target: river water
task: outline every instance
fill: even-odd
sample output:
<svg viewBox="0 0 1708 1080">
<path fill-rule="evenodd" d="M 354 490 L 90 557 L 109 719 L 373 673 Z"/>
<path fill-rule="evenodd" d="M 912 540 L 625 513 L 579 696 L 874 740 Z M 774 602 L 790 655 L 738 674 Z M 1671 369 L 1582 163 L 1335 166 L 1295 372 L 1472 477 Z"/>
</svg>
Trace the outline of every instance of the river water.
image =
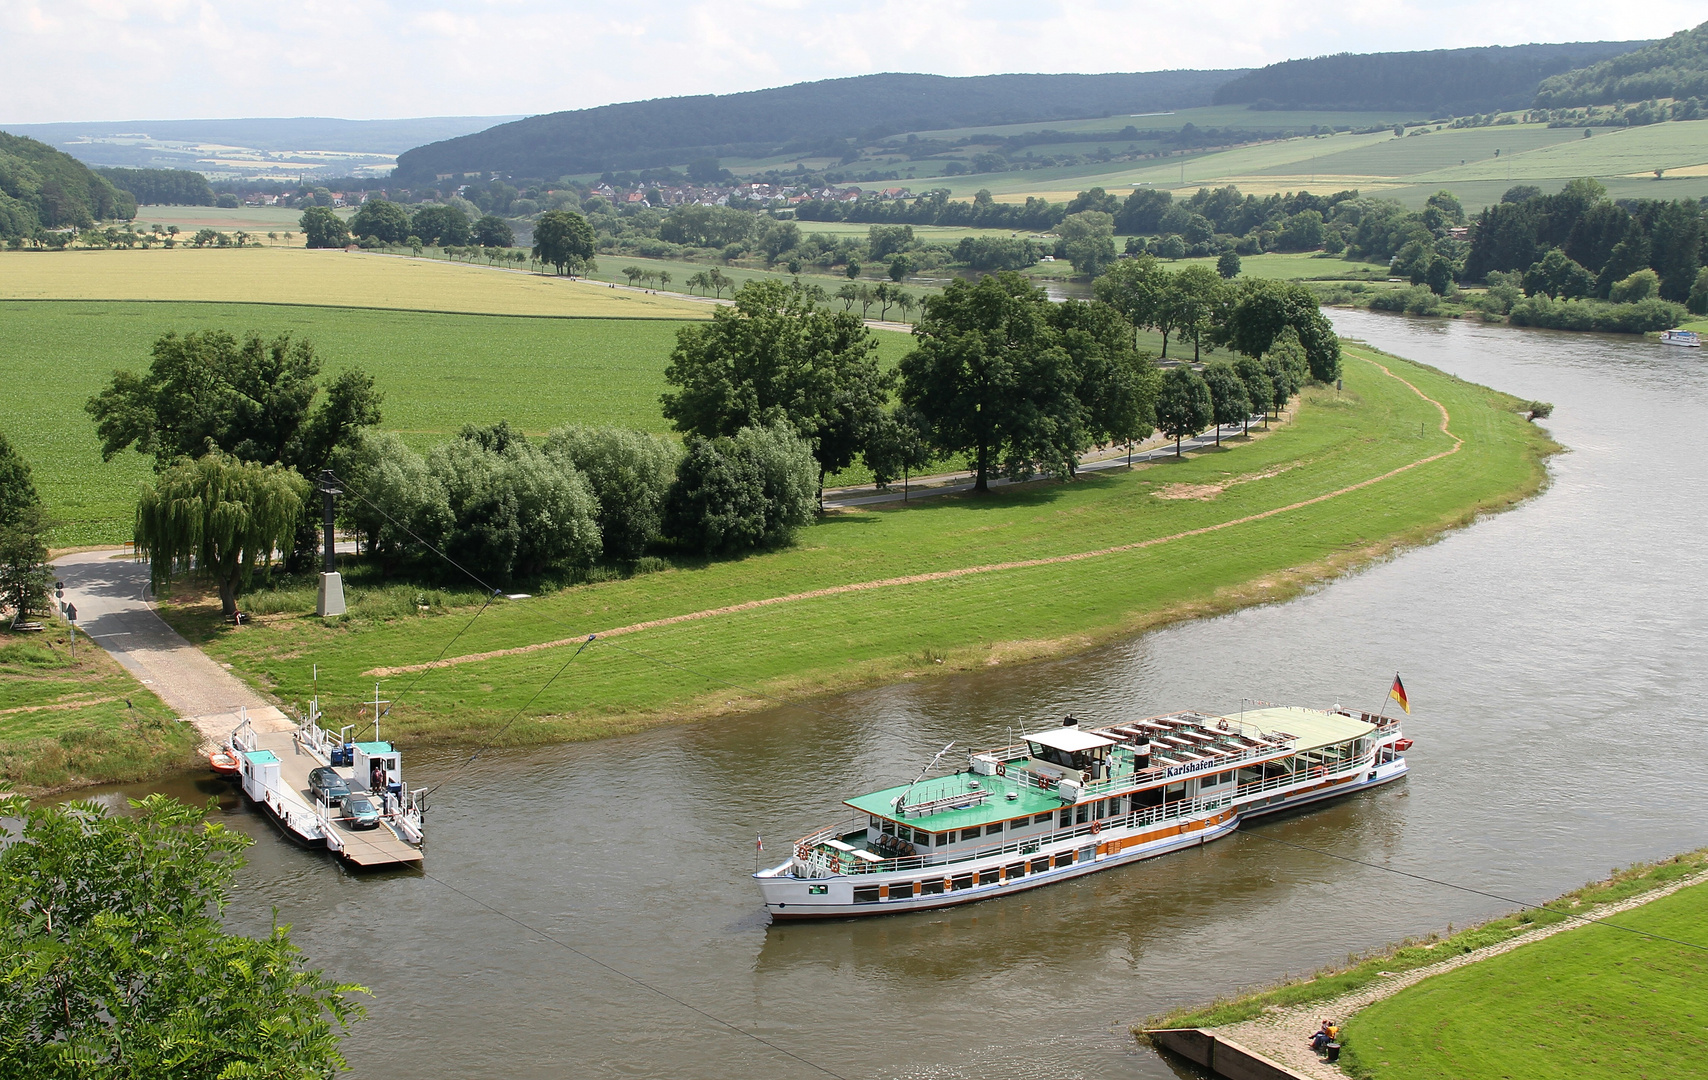
<svg viewBox="0 0 1708 1080">
<path fill-rule="evenodd" d="M 603 743 L 486 755 L 445 789 L 430 815 L 429 873 L 352 876 L 321 855 L 293 849 L 227 796 L 225 819 L 258 837 L 229 915 L 237 928 L 263 931 L 276 910 L 316 966 L 372 989 L 371 1017 L 347 1044 L 357 1076 L 797 1078 L 823 1073 L 724 1025 L 727 1021 L 843 1078 L 1173 1077 L 1173 1069 L 1126 1034 L 1137 1018 L 1292 974 L 1393 939 L 1493 915 L 1510 905 L 1386 872 L 1387 866 L 1539 902 L 1619 865 L 1708 843 L 1703 745 L 1705 472 L 1696 427 L 1708 408 L 1708 372 L 1700 353 L 1641 342 L 1347 312 L 1334 314 L 1341 332 L 1493 387 L 1557 404 L 1549 427 L 1571 451 L 1553 460 L 1553 486 L 1537 499 L 1291 602 L 1173 628 L 1068 660 L 880 689 L 716 723 L 670 727 Z M 1243 696 L 1306 704 L 1374 707 L 1398 668 L 1412 696 L 1413 771 L 1407 781 L 1315 812 L 1259 824 L 1206 848 L 954 911 L 770 928 L 747 878 L 761 831 L 770 861 L 785 857 L 788 840 L 834 815 L 842 796 L 905 779 L 949 739 L 980 745 L 1069 710 L 1098 721 L 1193 705 L 1236 710 Z M 415 755 L 416 782 L 448 775 L 456 759 Z M 215 789 L 185 781 L 161 786 L 186 797 Z"/>
</svg>

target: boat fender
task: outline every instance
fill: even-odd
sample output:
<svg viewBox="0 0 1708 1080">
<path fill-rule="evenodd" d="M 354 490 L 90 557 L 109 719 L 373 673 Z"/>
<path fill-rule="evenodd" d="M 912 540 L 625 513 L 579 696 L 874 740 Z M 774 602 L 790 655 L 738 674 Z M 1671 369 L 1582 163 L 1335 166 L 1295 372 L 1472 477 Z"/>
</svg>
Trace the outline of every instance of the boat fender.
<svg viewBox="0 0 1708 1080">
<path fill-rule="evenodd" d="M 1006 764 L 1002 762 L 998 762 L 995 769 L 997 775 L 1002 776 L 1006 776 Z"/>
</svg>

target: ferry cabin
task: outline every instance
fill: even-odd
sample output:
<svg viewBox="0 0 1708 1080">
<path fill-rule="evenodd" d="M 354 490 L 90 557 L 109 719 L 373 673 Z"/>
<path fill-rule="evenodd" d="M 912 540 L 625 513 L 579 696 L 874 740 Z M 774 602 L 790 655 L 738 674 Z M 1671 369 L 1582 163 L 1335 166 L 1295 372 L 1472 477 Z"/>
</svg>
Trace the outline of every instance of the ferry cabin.
<svg viewBox="0 0 1708 1080">
<path fill-rule="evenodd" d="M 942 906 L 1028 888 L 1216 839 L 1236 829 L 1240 820 L 1395 780 L 1406 771 L 1399 725 L 1390 718 L 1274 706 L 1233 717 L 1184 712 L 1091 730 L 1069 717 L 1062 726 L 1028 734 L 1021 744 L 971 756 L 968 768 L 950 775 L 848 799 L 851 820 L 802 838 L 789 862 L 755 875 L 774 918 L 802 918 L 865 914 Z"/>
</svg>

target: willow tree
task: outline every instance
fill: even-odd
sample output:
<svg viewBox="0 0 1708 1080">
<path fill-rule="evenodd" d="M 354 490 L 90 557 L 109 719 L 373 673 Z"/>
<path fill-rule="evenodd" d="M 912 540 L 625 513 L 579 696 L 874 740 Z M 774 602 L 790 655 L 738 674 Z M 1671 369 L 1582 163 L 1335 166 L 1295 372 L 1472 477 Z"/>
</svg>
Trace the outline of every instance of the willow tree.
<svg viewBox="0 0 1708 1080">
<path fill-rule="evenodd" d="M 236 614 L 236 596 L 251 583 L 256 568 L 270 565 L 274 551 L 288 551 L 311 487 L 300 475 L 281 465 L 255 465 L 212 453 L 198 460 L 180 462 L 161 473 L 152 486 L 145 486 L 137 511 L 135 534 L 138 549 L 150 558 L 152 583 L 157 591 L 164 592 L 173 576 L 194 570 L 212 578 L 217 586 L 226 618 Z"/>
</svg>

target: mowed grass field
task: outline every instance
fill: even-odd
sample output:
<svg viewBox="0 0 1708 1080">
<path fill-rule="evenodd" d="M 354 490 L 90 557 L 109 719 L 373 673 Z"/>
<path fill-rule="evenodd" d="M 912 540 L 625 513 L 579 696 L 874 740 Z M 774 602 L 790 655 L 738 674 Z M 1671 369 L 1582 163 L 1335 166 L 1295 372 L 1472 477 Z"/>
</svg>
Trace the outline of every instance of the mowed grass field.
<svg viewBox="0 0 1708 1080">
<path fill-rule="evenodd" d="M 1580 927 L 1425 980 L 1355 1014 L 1345 1026 L 1343 1063 L 1357 1076 L 1380 1080 L 1630 1080 L 1637 1077 L 1708 1078 L 1708 951 L 1679 942 L 1702 942 L 1708 919 L 1708 885 L 1696 885 L 1613 917 L 1616 925 L 1674 939 L 1666 941 L 1596 925 Z"/>
<path fill-rule="evenodd" d="M 114 370 L 145 370 L 153 341 L 166 332 L 221 328 L 240 336 L 251 331 L 270 337 L 285 331 L 314 343 L 327 373 L 359 366 L 374 375 L 385 397 L 382 428 L 399 431 L 421 450 L 456 433 L 465 423 L 486 424 L 505 420 L 531 434 L 569 423 L 622 426 L 669 434 L 658 399 L 668 388 L 663 375 L 681 320 L 486 316 L 270 304 L 102 302 L 0 302 L 0 386 L 0 429 L 23 452 L 52 515 L 61 522 L 52 535 L 56 547 L 129 541 L 138 486 L 152 473 L 152 459 L 128 451 L 105 464 L 85 402 L 109 381 Z M 879 332 L 883 362 L 895 364 L 911 345 L 906 334 Z M 649 298 L 622 290 L 637 306 Z"/>
<path fill-rule="evenodd" d="M 14 789 L 50 790 L 73 785 L 138 779 L 190 764 L 199 737 L 190 725 L 178 724 L 170 710 L 149 690 L 141 686 L 108 655 L 85 638 L 78 642 L 74 660 L 63 623 L 52 623 L 47 631 L 34 634 L 12 633 L 0 628 L 0 781 Z"/>
<path fill-rule="evenodd" d="M 1312 390 L 1296 421 L 1260 440 L 1137 470 L 998 490 L 987 497 L 947 497 L 825 517 L 788 549 L 556 591 L 493 606 L 471 623 L 472 610 L 325 624 L 311 616 L 277 615 L 228 633 L 209 604 L 187 603 L 168 616 L 209 653 L 286 702 L 306 700 L 317 663 L 320 692 L 334 715 L 352 714 L 377 679 L 398 702 L 394 732 L 405 740 L 489 737 L 526 705 L 527 713 L 502 736 L 512 743 L 598 737 L 666 719 L 702 716 L 766 703 L 730 683 L 776 696 L 800 696 L 854 685 L 1059 654 L 1165 622 L 1290 596 L 1304 585 L 1531 493 L 1543 483 L 1547 438 L 1513 412 L 1513 400 L 1401 360 L 1379 360 L 1451 409 L 1463 450 L 1319 502 L 1197 536 L 1178 535 L 1328 495 L 1452 448 L 1435 407 L 1379 368 L 1375 356 L 1356 346 L 1348 353 L 1345 394 Z M 412 673 L 384 672 L 434 659 L 458 631 L 450 666 Z M 589 633 L 604 635 L 534 699 Z M 1155 545 L 1042 564 L 1026 561 L 1080 555 L 1148 539 Z M 555 641 L 568 644 L 519 653 L 502 651 Z"/>
</svg>

